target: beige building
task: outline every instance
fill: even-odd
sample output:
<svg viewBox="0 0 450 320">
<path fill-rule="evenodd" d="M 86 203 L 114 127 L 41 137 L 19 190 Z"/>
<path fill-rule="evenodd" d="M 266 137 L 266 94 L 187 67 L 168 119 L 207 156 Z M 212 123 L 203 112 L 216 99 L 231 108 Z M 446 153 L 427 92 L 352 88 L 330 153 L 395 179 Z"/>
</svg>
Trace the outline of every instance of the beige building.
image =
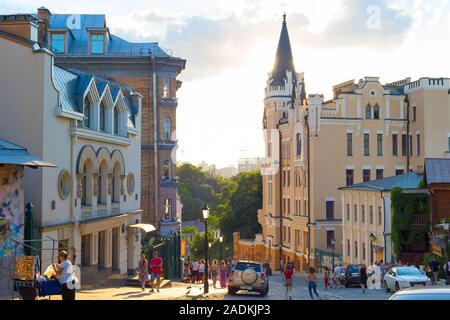
<svg viewBox="0 0 450 320">
<path fill-rule="evenodd" d="M 262 165 L 266 163 L 266 159 L 257 157 L 255 158 L 240 158 L 238 162 L 238 173 L 247 172 L 260 171 Z"/>
<path fill-rule="evenodd" d="M 304 75 L 295 71 L 286 21 L 284 19 L 277 51 L 275 65 L 267 82 L 263 123 L 265 134 L 267 164 L 262 168 L 263 180 L 263 205 L 258 214 L 259 221 L 263 227 L 263 240 L 266 250 L 264 258 L 278 268 L 281 262 L 294 261 L 299 270 L 310 264 L 319 266 L 329 264 L 334 250 L 336 262 L 342 262 L 343 245 L 342 220 L 343 205 L 339 187 L 406 173 L 412 170 L 422 171 L 424 157 L 447 157 L 450 148 L 450 103 L 449 96 L 450 80 L 445 78 L 422 78 L 416 81 L 409 79 L 383 85 L 377 77 L 366 77 L 356 82 L 352 80 L 333 86 L 333 98 L 326 102 L 322 94 L 311 94 L 306 97 Z"/>
</svg>

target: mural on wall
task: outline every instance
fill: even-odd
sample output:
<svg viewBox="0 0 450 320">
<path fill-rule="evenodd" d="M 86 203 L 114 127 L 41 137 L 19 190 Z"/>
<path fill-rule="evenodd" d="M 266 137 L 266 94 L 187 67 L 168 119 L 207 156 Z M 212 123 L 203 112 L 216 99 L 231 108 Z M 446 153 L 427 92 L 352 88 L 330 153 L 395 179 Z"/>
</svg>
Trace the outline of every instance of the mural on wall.
<svg viewBox="0 0 450 320">
<path fill-rule="evenodd" d="M 13 240 L 23 241 L 24 211 L 24 199 L 23 182 L 24 170 L 22 166 L 6 165 L 0 167 L 0 257 L 12 255 L 15 254 L 20 255 L 24 252 L 14 252 L 15 248 L 15 243 Z"/>
</svg>

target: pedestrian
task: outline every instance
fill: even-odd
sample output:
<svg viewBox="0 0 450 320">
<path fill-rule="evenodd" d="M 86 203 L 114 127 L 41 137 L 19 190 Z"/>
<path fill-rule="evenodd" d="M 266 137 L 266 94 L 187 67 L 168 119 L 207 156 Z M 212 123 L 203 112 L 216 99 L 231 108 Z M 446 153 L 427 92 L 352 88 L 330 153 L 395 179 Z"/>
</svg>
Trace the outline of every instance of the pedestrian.
<svg viewBox="0 0 450 320">
<path fill-rule="evenodd" d="M 341 266 L 337 266 L 337 264 L 334 271 L 334 275 L 335 287 L 337 289 L 339 285 L 339 288 L 342 288 L 341 278 L 342 276 L 342 271 L 343 271 Z"/>
<path fill-rule="evenodd" d="M 364 294 L 367 287 L 367 279 L 368 281 L 367 269 L 366 265 L 362 265 L 360 269 L 360 284 L 362 289 Z"/>
<path fill-rule="evenodd" d="M 324 275 L 323 273 L 324 279 L 324 285 L 326 291 L 330 286 L 331 288 L 330 281 L 329 268 L 325 266 L 324 269 Z"/>
<path fill-rule="evenodd" d="M 291 264 L 287 264 L 284 270 L 284 285 L 286 289 L 286 297 L 290 300 L 292 300 L 291 293 L 293 285 L 293 269 Z"/>
<path fill-rule="evenodd" d="M 156 279 L 157 291 L 158 292 L 159 292 L 160 286 L 160 277 L 162 269 L 163 264 L 163 260 L 159 257 L 158 256 L 158 252 L 154 250 L 153 254 L 153 258 L 150 260 L 150 264 L 152 271 L 150 282 L 150 288 L 151 286 L 150 292 L 154 292 L 154 282 Z"/>
<path fill-rule="evenodd" d="M 225 262 L 226 261 L 221 261 L 220 272 L 219 276 L 220 278 L 220 287 L 223 288 L 221 289 L 226 288 L 227 284 L 227 266 Z"/>
<path fill-rule="evenodd" d="M 219 271 L 219 264 L 217 259 L 214 259 L 213 262 L 211 270 L 213 284 L 213 288 L 216 288 L 217 278 Z"/>
<path fill-rule="evenodd" d="M 432 261 L 431 260 L 430 264 L 432 271 L 433 274 L 432 281 L 433 284 L 437 282 L 438 278 L 437 280 L 440 264 L 438 260 L 434 254 Z"/>
<path fill-rule="evenodd" d="M 312 300 L 314 300 L 313 293 L 317 296 L 318 299 L 320 299 L 319 295 L 317 291 L 317 283 L 316 285 L 317 278 L 315 274 L 315 270 L 313 267 L 309 267 L 307 276 L 308 288 L 309 293 Z"/>
<path fill-rule="evenodd" d="M 199 266 L 198 283 L 199 281 L 202 285 L 204 283 L 204 279 L 205 265 L 205 261 L 202 259 L 200 262 Z"/>
<path fill-rule="evenodd" d="M 192 264 L 192 283 L 195 284 L 196 284 L 198 280 L 199 264 L 197 260 L 198 259 L 194 259 L 193 263 Z"/>
<path fill-rule="evenodd" d="M 141 254 L 137 269 L 138 273 L 138 279 L 141 284 L 141 288 L 143 292 L 145 289 L 146 283 L 148 280 L 149 273 L 148 272 L 148 261 L 146 258 L 145 254 Z"/>
<path fill-rule="evenodd" d="M 445 277 L 446 285 L 450 285 L 450 260 L 448 261 L 447 262 L 444 267 L 445 273 Z"/>
<path fill-rule="evenodd" d="M 229 277 L 229 275 L 232 269 L 232 267 L 230 259 L 227 259 L 226 262 L 226 267 L 227 277 Z"/>
<path fill-rule="evenodd" d="M 67 251 L 61 250 L 58 255 L 59 263 L 51 263 L 56 273 L 59 274 L 59 283 L 61 284 L 61 288 L 62 300 L 75 300 L 75 287 L 76 279 L 75 279 L 73 266 L 69 259 L 68 260 L 68 256 Z"/>
</svg>

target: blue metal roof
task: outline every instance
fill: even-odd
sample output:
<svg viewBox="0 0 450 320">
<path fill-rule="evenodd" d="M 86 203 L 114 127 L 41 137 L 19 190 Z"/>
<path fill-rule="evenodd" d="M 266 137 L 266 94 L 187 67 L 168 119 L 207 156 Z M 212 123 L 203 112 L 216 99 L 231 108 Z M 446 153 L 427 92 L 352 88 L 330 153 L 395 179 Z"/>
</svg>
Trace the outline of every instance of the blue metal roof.
<svg viewBox="0 0 450 320">
<path fill-rule="evenodd" d="M 425 171 L 426 181 L 428 185 L 435 184 L 450 184 L 450 159 L 444 158 L 431 158 L 429 159 L 425 159 Z"/>
<path fill-rule="evenodd" d="M 51 164 L 29 154 L 26 148 L 20 146 L 7 141 L 0 138 L 0 164 L 15 164 L 28 166 L 33 167 L 55 167 L 55 165 Z"/>
<path fill-rule="evenodd" d="M 406 174 L 384 178 L 385 179 L 374 180 L 349 186 L 339 188 L 339 190 L 369 190 L 388 191 L 394 188 L 399 187 L 403 189 L 415 189 L 419 187 L 420 182 L 424 176 L 416 172 L 411 172 Z"/>
<path fill-rule="evenodd" d="M 81 55 L 88 55 L 92 54 L 88 51 L 89 45 L 89 29 L 107 29 L 105 15 L 87 14 L 52 14 L 50 17 L 50 29 L 70 29 L 70 39 L 67 43 L 68 47 L 68 54 Z M 169 56 L 163 49 L 159 47 L 157 42 L 143 43 L 131 43 L 117 36 L 108 33 L 106 49 L 105 55 L 154 55 L 158 57 L 165 57 Z"/>
</svg>

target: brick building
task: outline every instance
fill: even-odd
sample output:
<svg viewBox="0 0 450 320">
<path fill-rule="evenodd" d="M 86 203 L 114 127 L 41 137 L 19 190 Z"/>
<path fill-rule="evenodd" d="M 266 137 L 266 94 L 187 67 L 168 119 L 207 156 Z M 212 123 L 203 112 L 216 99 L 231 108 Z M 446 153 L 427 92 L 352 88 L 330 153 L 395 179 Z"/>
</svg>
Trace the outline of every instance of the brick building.
<svg viewBox="0 0 450 320">
<path fill-rule="evenodd" d="M 156 42 L 146 43 L 131 43 L 111 33 L 107 25 L 105 15 L 83 14 L 79 15 L 65 14 L 52 14 L 48 9 L 40 7 L 37 16 L 40 20 L 40 41 L 55 54 L 55 63 L 62 67 L 79 69 L 111 80 L 133 88 L 143 96 L 142 104 L 141 165 L 141 207 L 144 211 L 143 222 L 154 224 L 163 235 L 180 228 L 176 213 L 177 194 L 176 185 L 176 159 L 175 155 L 177 140 L 175 135 L 177 102 L 176 93 L 181 86 L 181 81 L 177 80 L 178 75 L 184 70 L 186 61 L 171 54 L 170 50 L 161 48 Z"/>
</svg>

